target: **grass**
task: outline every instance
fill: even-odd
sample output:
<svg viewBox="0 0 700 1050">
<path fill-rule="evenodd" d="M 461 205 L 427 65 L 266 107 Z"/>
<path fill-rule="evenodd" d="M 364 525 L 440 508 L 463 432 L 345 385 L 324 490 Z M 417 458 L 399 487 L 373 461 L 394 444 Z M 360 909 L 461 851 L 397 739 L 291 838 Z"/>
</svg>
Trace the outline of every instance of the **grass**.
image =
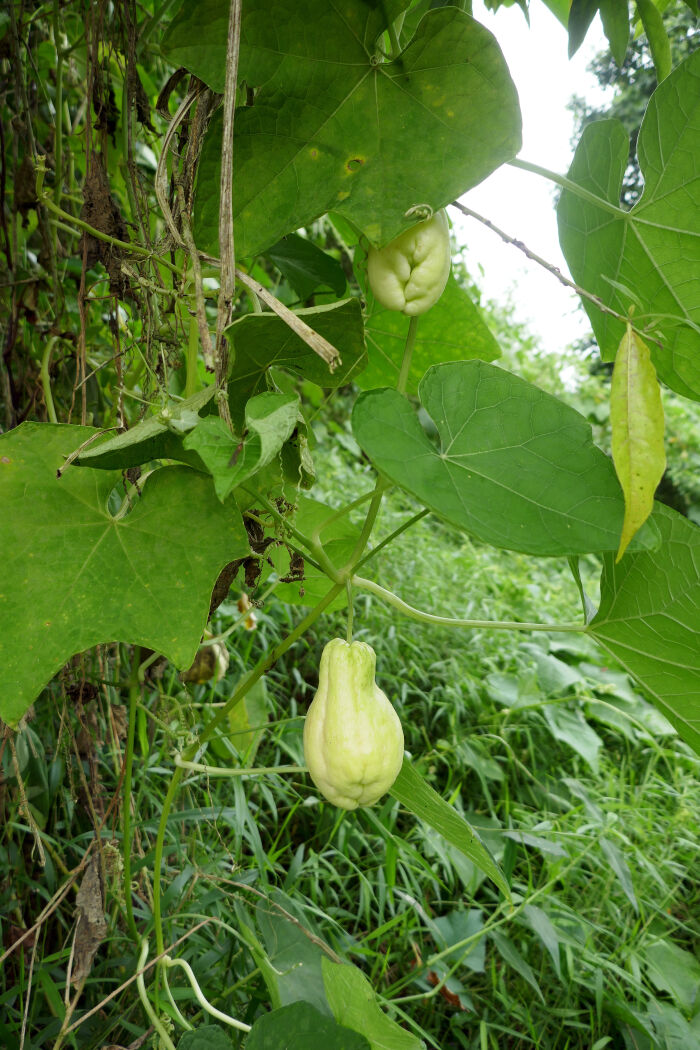
<svg viewBox="0 0 700 1050">
<path fill-rule="evenodd" d="M 377 649 L 379 681 L 401 712 L 408 750 L 431 784 L 477 826 L 513 883 L 512 910 L 467 860 L 388 797 L 372 809 L 345 815 L 319 800 L 305 775 L 186 781 L 166 843 L 168 939 L 171 943 L 204 921 L 179 947 L 212 1003 L 249 1023 L 270 1006 L 269 961 L 283 995 L 294 996 L 297 961 L 319 962 L 305 929 L 363 969 L 396 1017 L 433 1047 L 559 1050 L 688 1050 L 700 1045 L 699 1005 L 692 997 L 700 919 L 695 866 L 700 843 L 698 762 L 618 669 L 582 636 L 440 629 L 402 619 L 371 595 L 355 598 L 355 633 Z M 87 658 L 72 676 L 96 685 L 88 703 L 71 693 L 68 675 L 54 683 L 16 745 L 23 786 L 46 853 L 42 867 L 7 748 L 4 754 L 1 915 L 5 945 L 31 925 L 86 852 L 98 824 L 108 859 L 107 936 L 87 975 L 74 1021 L 133 974 L 137 952 L 124 926 L 119 860 L 121 822 L 115 818 L 123 740 L 123 703 L 128 654 L 115 648 Z M 561 564 L 490 551 L 428 517 L 409 530 L 373 567 L 382 583 L 419 608 L 447 615 L 568 622 L 580 617 L 577 590 Z M 176 747 L 188 742 L 241 675 L 298 620 L 299 611 L 269 598 L 252 633 L 239 629 L 227 639 L 232 663 L 220 684 L 185 687 L 170 669 L 154 666 L 139 709 L 134 780 L 136 923 L 142 931 L 149 927 L 154 835 Z M 24 1049 L 54 1046 L 64 1012 L 76 885 L 27 942 L 4 962 L 0 986 L 0 1045 L 18 1046 L 25 1019 Z M 314 692 L 321 647 L 346 628 L 344 613 L 326 615 L 267 675 L 268 725 L 255 759 L 256 765 L 300 764 L 302 716 Z M 67 1037 L 64 1045 L 93 1050 L 110 1043 L 137 1046 L 148 1025 L 132 984 Z M 326 465 L 345 500 L 371 486 L 338 450 Z M 191 1023 L 207 1023 L 178 972 L 170 978 L 173 997 Z M 391 494 L 382 513 L 379 535 L 388 533 L 413 511 L 400 494 Z M 215 625 L 223 630 L 237 613 L 224 604 Z M 594 562 L 585 565 L 589 588 L 595 589 Z"/>
</svg>

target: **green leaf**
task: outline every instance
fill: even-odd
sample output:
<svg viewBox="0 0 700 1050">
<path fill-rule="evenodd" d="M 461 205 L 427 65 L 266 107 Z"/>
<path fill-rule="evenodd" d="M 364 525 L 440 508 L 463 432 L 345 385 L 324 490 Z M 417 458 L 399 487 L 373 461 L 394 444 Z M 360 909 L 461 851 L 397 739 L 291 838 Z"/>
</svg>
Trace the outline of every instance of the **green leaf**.
<svg viewBox="0 0 700 1050">
<path fill-rule="evenodd" d="M 497 341 L 484 321 L 480 311 L 451 275 L 443 295 L 429 311 L 420 317 L 408 381 L 408 393 L 415 393 L 421 378 L 429 366 L 436 363 L 477 358 L 486 361 L 499 357 L 501 352 Z M 356 381 L 364 390 L 382 386 L 395 386 L 398 378 L 410 318 L 401 313 L 387 310 L 375 301 L 369 293 L 367 298 L 370 305 L 366 325 L 369 365 Z"/>
<path fill-rule="evenodd" d="M 177 1050 L 233 1050 L 233 1044 L 227 1032 L 218 1025 L 203 1025 L 194 1030 L 183 1033 L 178 1043 Z"/>
<path fill-rule="evenodd" d="M 603 741 L 587 722 L 580 711 L 558 706 L 543 706 L 542 712 L 548 727 L 554 738 L 568 745 L 586 762 L 595 775 L 599 770 L 599 754 Z"/>
<path fill-rule="evenodd" d="M 569 57 L 573 56 L 582 43 L 595 16 L 599 11 L 606 37 L 610 45 L 611 51 L 618 66 L 623 65 L 629 41 L 630 31 L 629 13 L 627 0 L 572 0 L 568 20 L 569 42 Z"/>
<path fill-rule="evenodd" d="M 268 980 L 274 980 L 276 997 L 282 1006 L 302 1000 L 312 1006 L 329 1020 L 331 1012 L 325 995 L 321 964 L 324 953 L 323 942 L 308 928 L 305 914 L 288 896 L 280 891 L 273 891 L 270 900 L 261 899 L 256 906 L 256 916 L 271 968 Z"/>
<path fill-rule="evenodd" d="M 423 1042 L 402 1028 L 381 1009 L 371 984 L 360 970 L 353 965 L 335 964 L 325 957 L 321 960 L 326 997 L 337 1022 L 363 1035 L 367 1040 L 371 1050 L 421 1050 L 424 1046 Z"/>
<path fill-rule="evenodd" d="M 617 549 L 624 511 L 622 495 L 610 460 L 593 444 L 590 426 L 575 410 L 526 381 L 498 367 L 477 361 L 446 364 L 430 368 L 419 386 L 419 397 L 440 434 L 442 452 L 431 444 L 408 401 L 394 390 L 378 390 L 359 395 L 352 417 L 355 438 L 379 470 L 442 517 L 494 546 L 540 555 L 560 555 Z M 652 544 L 657 538 L 649 532 L 640 534 L 639 543 Z"/>
<path fill-rule="evenodd" d="M 306 300 L 319 288 L 329 287 L 339 297 L 344 293 L 347 282 L 345 274 L 339 262 L 316 246 L 313 242 L 296 234 L 290 234 L 268 249 L 265 254 L 281 272 L 301 300 Z"/>
<path fill-rule="evenodd" d="M 499 930 L 495 929 L 489 932 L 489 937 L 505 962 L 521 976 L 534 990 L 542 1003 L 546 1002 L 532 969 L 508 937 Z"/>
<path fill-rule="evenodd" d="M 294 431 L 300 418 L 299 399 L 294 395 L 267 392 L 256 396 L 248 401 L 245 407 L 244 437 L 240 440 L 219 417 L 211 416 L 200 421 L 198 426 L 187 435 L 183 443 L 184 449 L 195 451 L 213 478 L 217 496 L 223 503 L 232 491 L 273 460 Z"/>
<path fill-rule="evenodd" d="M 56 477 L 64 457 L 96 431 L 86 427 L 27 423 L 0 438 L 0 548 L 3 552 L 0 585 L 0 717 L 15 725 L 42 687 L 75 654 L 101 643 L 118 641 L 148 647 L 162 653 L 181 670 L 191 666 L 207 619 L 212 588 L 223 565 L 250 553 L 246 532 L 235 506 L 221 507 L 209 479 L 184 467 L 164 467 L 152 473 L 128 514 L 114 519 L 107 508 L 109 493 L 121 480 L 120 474 L 75 467 Z"/>
<path fill-rule="evenodd" d="M 264 1015 L 255 1022 L 246 1040 L 245 1046 L 247 1050 L 321 1050 L 371 1050 L 369 1042 L 360 1034 L 339 1025 L 305 1002 L 296 1002 Z"/>
<path fill-rule="evenodd" d="M 161 45 L 162 50 L 172 65 L 183 66 L 219 93 L 224 93 L 227 48 L 228 8 L 219 0 L 182 0 L 177 14 L 165 32 Z M 257 62 L 263 73 L 272 74 L 284 60 L 286 53 L 269 48 L 270 33 L 275 27 L 270 25 L 270 9 L 259 0 L 251 0 L 246 5 L 241 36 L 241 53 L 239 63 L 239 73 L 249 86 L 257 86 L 259 81 L 251 76 L 252 63 Z M 410 5 L 411 0 L 371 0 L 366 4 L 352 0 L 339 9 L 345 16 L 347 26 L 358 43 L 371 50 L 378 36 Z M 291 42 L 304 43 L 304 38 L 298 35 L 303 24 L 289 13 L 287 19 L 291 24 L 282 28 L 288 35 Z M 334 30 L 339 17 L 337 3 L 332 3 L 323 28 L 327 32 Z M 303 55 L 306 51 L 301 45 L 296 49 Z"/>
<path fill-rule="evenodd" d="M 402 767 L 390 793 L 404 806 L 441 835 L 469 859 L 475 866 L 492 880 L 506 896 L 510 897 L 509 887 L 499 867 L 475 831 L 454 808 L 444 801 L 433 788 L 429 786 L 405 757 Z"/>
<path fill-rule="evenodd" d="M 555 16 L 564 27 L 567 28 L 570 8 L 570 0 L 544 0 L 545 5 Z"/>
<path fill-rule="evenodd" d="M 612 435 L 612 456 L 625 499 L 625 514 L 617 559 L 621 559 L 630 541 L 652 512 L 655 492 L 666 467 L 664 443 L 664 417 L 660 389 L 647 344 L 628 326 L 619 348 L 612 377 L 610 400 L 610 419 Z"/>
<path fill-rule="evenodd" d="M 243 7 L 240 76 L 255 93 L 254 104 L 237 109 L 235 123 L 236 184 L 234 196 L 234 228 L 237 254 L 248 259 L 327 211 L 337 211 L 354 223 L 376 246 L 387 243 L 415 221 L 406 211 L 423 202 L 437 210 L 486 178 L 519 151 L 521 123 L 517 95 L 497 42 L 488 30 L 453 6 L 428 12 L 411 41 L 395 62 L 382 61 L 373 43 L 384 24 L 380 4 L 356 0 L 299 0 L 285 9 L 285 18 L 273 20 L 267 0 L 252 0 Z M 202 149 L 195 202 L 195 230 L 198 246 L 214 250 L 217 245 L 222 121 L 220 111 L 212 120 Z M 185 4 L 177 26 L 180 40 L 189 32 L 190 44 L 178 49 L 177 60 L 220 91 L 225 62 L 215 67 L 196 61 L 207 41 L 219 36 L 221 29 L 203 19 L 197 3 Z"/>
<path fill-rule="evenodd" d="M 575 54 L 581 45 L 600 6 L 600 0 L 572 0 L 568 18 L 568 30 L 569 38 L 568 51 L 569 59 Z"/>
<path fill-rule="evenodd" d="M 269 368 L 276 367 L 288 370 L 321 387 L 334 389 L 351 382 L 367 364 L 361 306 L 357 299 L 349 299 L 340 303 L 301 310 L 296 314 L 340 351 L 342 363 L 332 374 L 325 362 L 274 313 L 246 314 L 233 323 L 226 331 L 232 350 L 233 361 L 228 388 L 231 413 L 235 426 L 242 423 L 245 405 L 248 399 L 266 388 L 266 373 Z"/>
<path fill-rule="evenodd" d="M 197 426 L 199 414 L 210 403 L 216 389 L 213 385 L 198 392 L 187 400 L 171 404 L 162 409 L 155 415 L 142 421 L 125 433 L 98 443 L 92 444 L 76 458 L 77 465 L 110 470 L 122 470 L 158 459 L 176 459 L 203 471 L 203 465 L 196 453 L 183 453 L 182 438 L 187 432 Z"/>
<path fill-rule="evenodd" d="M 429 927 L 441 953 L 447 951 L 442 960 L 450 970 L 457 963 L 476 973 L 483 973 L 485 968 L 485 939 L 482 935 L 484 926 L 483 911 L 475 908 L 465 910 L 461 908 L 432 919 Z M 465 941 L 470 942 L 465 946 L 461 943 Z"/>
<path fill-rule="evenodd" d="M 636 0 L 636 6 L 646 34 L 657 77 L 659 83 L 669 75 L 672 67 L 671 46 L 662 15 L 653 0 Z"/>
<path fill-rule="evenodd" d="M 626 318 L 633 299 L 625 288 L 630 288 L 642 304 L 634 316 L 636 326 L 654 323 L 649 342 L 653 362 L 660 378 L 684 396 L 700 400 L 700 299 L 693 275 L 700 270 L 700 182 L 697 178 L 696 159 L 700 152 L 700 49 L 678 66 L 655 91 L 646 110 L 638 140 L 638 158 L 645 183 L 643 195 L 630 211 L 617 210 L 628 153 L 628 136 L 620 122 L 607 120 L 591 124 L 583 131 L 568 178 L 601 199 L 601 206 L 564 189 L 557 206 L 561 246 L 575 281 Z M 587 299 L 583 300 L 604 360 L 613 360 L 627 323 L 602 312 Z"/>
<path fill-rule="evenodd" d="M 628 553 L 617 565 L 612 555 L 605 555 L 601 580 L 601 602 L 597 615 L 586 630 L 647 690 L 657 706 L 686 742 L 700 755 L 700 528 L 672 510 L 657 503 L 652 520 L 660 530 L 662 546 L 654 552 Z"/>
<path fill-rule="evenodd" d="M 630 22 L 628 0 L 600 0 L 600 14 L 605 35 L 609 43 L 611 52 L 618 67 L 622 67 L 628 49 L 630 34 Z"/>
<path fill-rule="evenodd" d="M 561 978 L 560 952 L 559 948 L 560 942 L 557 931 L 546 913 L 540 908 L 534 905 L 525 905 L 523 912 L 523 916 L 526 922 L 539 939 L 550 956 L 557 975 Z"/>
<path fill-rule="evenodd" d="M 650 979 L 659 990 L 669 993 L 688 1018 L 700 1010 L 700 963 L 694 954 L 679 947 L 667 940 L 659 940 L 648 947 L 644 953 Z"/>
</svg>

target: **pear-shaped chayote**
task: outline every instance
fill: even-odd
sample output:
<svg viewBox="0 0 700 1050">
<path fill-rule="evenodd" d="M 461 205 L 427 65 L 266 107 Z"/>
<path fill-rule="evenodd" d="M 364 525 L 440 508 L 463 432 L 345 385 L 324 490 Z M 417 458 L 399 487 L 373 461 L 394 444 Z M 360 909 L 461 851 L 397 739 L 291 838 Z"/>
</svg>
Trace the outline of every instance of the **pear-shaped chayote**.
<svg viewBox="0 0 700 1050">
<path fill-rule="evenodd" d="M 443 293 L 450 273 L 451 263 L 449 229 L 445 210 L 440 210 L 427 219 L 412 226 L 382 248 L 370 247 L 367 259 L 367 274 L 370 287 L 375 297 L 385 308 L 412 316 L 420 315 L 433 306 Z"/>
<path fill-rule="evenodd" d="M 326 644 L 321 657 L 318 689 L 307 714 L 304 729 L 304 746 L 305 760 L 314 783 L 328 800 L 341 808 L 350 809 L 373 804 L 392 787 L 402 765 L 404 744 L 402 728 L 398 716 L 384 693 L 375 682 L 375 652 L 368 644 L 335 638 Z"/>
</svg>

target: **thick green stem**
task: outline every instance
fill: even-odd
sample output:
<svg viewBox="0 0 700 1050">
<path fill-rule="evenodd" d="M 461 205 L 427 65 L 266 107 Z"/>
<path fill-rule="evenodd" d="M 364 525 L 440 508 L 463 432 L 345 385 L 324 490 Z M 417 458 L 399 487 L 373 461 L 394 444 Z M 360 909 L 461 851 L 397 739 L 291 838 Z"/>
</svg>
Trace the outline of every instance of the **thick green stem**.
<svg viewBox="0 0 700 1050">
<path fill-rule="evenodd" d="M 353 575 L 352 580 L 353 586 L 366 590 L 376 595 L 410 618 L 427 623 L 450 627 L 536 631 L 585 633 L 587 629 L 586 624 L 551 624 L 511 621 L 496 621 L 452 618 L 440 616 L 424 612 L 409 605 L 392 592 L 369 580 Z"/>
</svg>

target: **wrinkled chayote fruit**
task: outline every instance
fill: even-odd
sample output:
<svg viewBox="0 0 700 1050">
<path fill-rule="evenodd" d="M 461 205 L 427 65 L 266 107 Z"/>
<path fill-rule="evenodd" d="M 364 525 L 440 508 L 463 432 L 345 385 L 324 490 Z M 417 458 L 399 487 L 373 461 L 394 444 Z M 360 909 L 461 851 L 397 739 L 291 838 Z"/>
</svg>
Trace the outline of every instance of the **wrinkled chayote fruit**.
<svg viewBox="0 0 700 1050">
<path fill-rule="evenodd" d="M 440 210 L 430 218 L 409 228 L 384 247 L 369 249 L 367 260 L 367 272 L 370 287 L 375 297 L 385 308 L 412 316 L 420 315 L 429 309 L 441 296 L 449 276 L 451 263 L 449 229 L 445 210 Z"/>
<path fill-rule="evenodd" d="M 304 746 L 305 760 L 312 779 L 325 798 L 341 808 L 350 809 L 373 804 L 392 787 L 402 765 L 404 744 L 402 728 L 398 716 L 384 693 L 375 682 L 375 652 L 367 643 L 348 642 L 336 637 L 325 646 L 320 663 L 318 689 L 307 714 L 304 727 Z"/>
</svg>

